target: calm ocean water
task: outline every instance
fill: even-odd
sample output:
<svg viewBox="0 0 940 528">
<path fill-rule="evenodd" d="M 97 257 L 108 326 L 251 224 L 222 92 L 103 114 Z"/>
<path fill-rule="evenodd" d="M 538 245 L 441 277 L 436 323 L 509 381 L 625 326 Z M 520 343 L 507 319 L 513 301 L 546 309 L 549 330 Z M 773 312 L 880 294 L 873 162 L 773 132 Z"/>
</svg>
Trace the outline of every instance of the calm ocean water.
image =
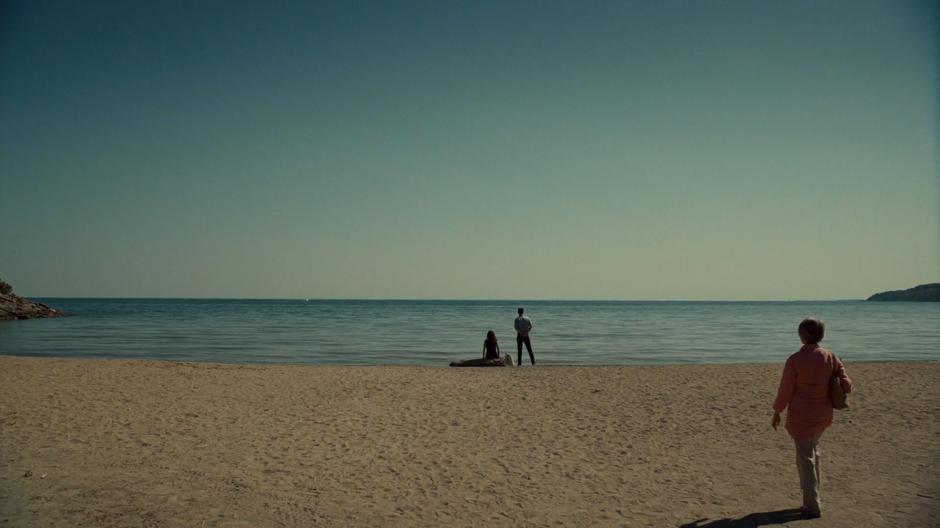
<svg viewBox="0 0 940 528">
<path fill-rule="evenodd" d="M 76 316 L 53 319 L 0 322 L 0 354 L 112 358 L 137 358 L 234 363 L 389 364 L 447 365 L 450 360 L 479 357 L 486 330 L 495 330 L 503 351 L 516 351 L 513 324 L 517 302 L 495 301 L 360 301 L 103 299 L 40 299 L 50 305 Z M 817 315 L 828 323 L 824 343 L 847 361 L 940 360 L 940 303 L 873 303 L 861 301 L 815 302 L 589 302 L 537 301 L 523 303 L 535 326 L 532 337 L 536 360 L 546 364 L 577 364 L 602 365 L 755 362 L 781 362 L 801 345 L 796 335 L 796 325 L 804 316 Z"/>
</svg>

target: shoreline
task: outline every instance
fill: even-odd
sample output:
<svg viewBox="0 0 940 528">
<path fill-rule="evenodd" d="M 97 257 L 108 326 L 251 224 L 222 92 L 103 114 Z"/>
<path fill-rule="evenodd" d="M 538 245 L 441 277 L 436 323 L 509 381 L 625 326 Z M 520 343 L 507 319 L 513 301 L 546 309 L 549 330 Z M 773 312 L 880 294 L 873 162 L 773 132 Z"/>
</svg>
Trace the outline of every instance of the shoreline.
<svg viewBox="0 0 940 528">
<path fill-rule="evenodd" d="M 183 365 L 221 367 L 280 367 L 337 368 L 385 368 L 454 369 L 446 363 L 440 365 L 420 364 L 345 363 L 257 363 L 247 362 L 233 363 L 208 361 L 148 358 L 32 355 L 27 354 L 0 354 L 0 360 L 18 358 L 48 360 L 88 361 L 94 362 L 163 363 Z M 675 363 L 598 364 L 556 363 L 541 361 L 537 364 L 537 369 L 577 368 L 620 369 L 666 367 L 735 367 L 780 365 L 781 370 L 789 355 L 782 355 L 778 361 L 756 362 L 700 363 L 691 362 Z M 909 365 L 916 364 L 931 365 L 940 364 L 940 359 L 932 360 L 919 359 L 901 360 L 891 359 L 889 360 L 847 360 L 846 365 L 881 365 L 890 364 Z M 525 358 L 523 368 L 528 369 L 533 368 Z M 501 367 L 505 369 L 520 368 L 519 364 L 512 367 Z M 514 362 L 516 357 L 513 353 Z"/>
<path fill-rule="evenodd" d="M 769 427 L 770 407 L 785 357 L 779 363 L 619 366 L 539 365 L 521 368 L 458 369 L 413 365 L 248 365 L 155 360 L 0 356 L 0 526 L 284 526 L 599 525 L 704 527 L 721 521 L 747 523 L 800 504 L 790 437 Z M 793 521 L 787 526 L 917 526 L 940 516 L 938 423 L 940 362 L 849 363 L 847 367 L 856 385 L 848 411 L 837 412 L 834 426 L 822 437 L 824 521 Z"/>
</svg>

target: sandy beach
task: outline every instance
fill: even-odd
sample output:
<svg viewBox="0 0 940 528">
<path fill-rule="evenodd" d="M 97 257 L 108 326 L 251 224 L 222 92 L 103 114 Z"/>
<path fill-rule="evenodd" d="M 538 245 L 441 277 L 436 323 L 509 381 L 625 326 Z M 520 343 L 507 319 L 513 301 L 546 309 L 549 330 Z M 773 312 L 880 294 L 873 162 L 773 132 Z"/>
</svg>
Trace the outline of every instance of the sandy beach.
<svg viewBox="0 0 940 528">
<path fill-rule="evenodd" d="M 742 527 L 781 522 L 800 501 L 792 444 L 786 433 L 770 429 L 770 406 L 783 362 L 772 365 L 488 368 L 251 366 L 112 360 L 45 359 L 4 356 L 0 358 L 0 526 L 168 526 L 603 526 Z M 821 442 L 824 519 L 790 521 L 785 526 L 884 527 L 938 526 L 940 516 L 940 368 L 939 363 L 847 363 L 857 391 Z"/>
</svg>

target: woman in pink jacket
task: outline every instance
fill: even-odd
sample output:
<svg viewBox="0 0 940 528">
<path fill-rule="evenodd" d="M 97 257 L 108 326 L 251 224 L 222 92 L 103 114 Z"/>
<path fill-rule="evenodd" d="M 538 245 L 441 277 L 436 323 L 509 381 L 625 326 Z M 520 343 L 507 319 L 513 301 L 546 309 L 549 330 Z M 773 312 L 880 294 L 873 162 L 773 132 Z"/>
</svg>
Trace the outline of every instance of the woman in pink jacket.
<svg viewBox="0 0 940 528">
<path fill-rule="evenodd" d="M 819 346 L 825 331 L 824 323 L 816 318 L 806 318 L 799 324 L 798 331 L 803 347 L 787 360 L 773 407 L 772 427 L 776 430 L 780 422 L 780 413 L 788 407 L 786 429 L 795 442 L 797 467 L 803 494 L 803 503 L 801 510 L 807 517 L 821 517 L 821 507 L 819 494 L 820 476 L 818 441 L 824 430 L 832 424 L 833 408 L 830 392 L 830 379 L 837 377 L 843 390 L 848 394 L 852 389 L 852 384 L 841 361 L 830 351 Z"/>
</svg>

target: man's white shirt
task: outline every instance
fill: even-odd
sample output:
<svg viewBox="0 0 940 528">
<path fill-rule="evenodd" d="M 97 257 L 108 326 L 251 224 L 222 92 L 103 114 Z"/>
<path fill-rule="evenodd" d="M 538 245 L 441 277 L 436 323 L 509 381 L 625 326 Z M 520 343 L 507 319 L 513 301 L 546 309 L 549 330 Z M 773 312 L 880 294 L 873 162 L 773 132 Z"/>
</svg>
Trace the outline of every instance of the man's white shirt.
<svg viewBox="0 0 940 528">
<path fill-rule="evenodd" d="M 527 333 L 531 330 L 533 326 L 529 318 L 524 316 L 520 316 L 515 319 L 515 330 L 520 333 Z"/>
</svg>

